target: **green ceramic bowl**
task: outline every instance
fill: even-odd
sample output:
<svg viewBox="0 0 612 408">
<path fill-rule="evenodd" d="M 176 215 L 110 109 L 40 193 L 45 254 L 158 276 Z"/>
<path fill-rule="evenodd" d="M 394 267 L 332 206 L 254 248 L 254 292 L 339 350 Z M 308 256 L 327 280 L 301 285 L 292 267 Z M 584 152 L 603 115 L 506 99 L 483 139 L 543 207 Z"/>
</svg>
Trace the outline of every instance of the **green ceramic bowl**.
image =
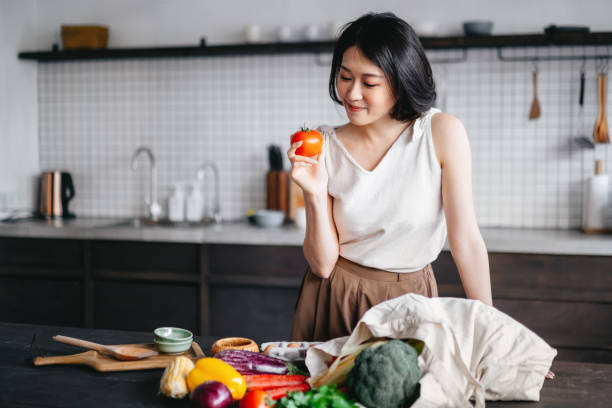
<svg viewBox="0 0 612 408">
<path fill-rule="evenodd" d="M 181 353 L 187 351 L 191 346 L 192 342 L 191 338 L 183 342 L 166 342 L 155 339 L 154 342 L 159 352 L 167 354 L 176 354 Z"/>
<path fill-rule="evenodd" d="M 155 340 L 168 343 L 183 343 L 188 341 L 190 342 L 193 338 L 193 334 L 188 330 L 180 328 L 172 327 L 161 327 L 154 330 L 154 336 Z"/>
</svg>

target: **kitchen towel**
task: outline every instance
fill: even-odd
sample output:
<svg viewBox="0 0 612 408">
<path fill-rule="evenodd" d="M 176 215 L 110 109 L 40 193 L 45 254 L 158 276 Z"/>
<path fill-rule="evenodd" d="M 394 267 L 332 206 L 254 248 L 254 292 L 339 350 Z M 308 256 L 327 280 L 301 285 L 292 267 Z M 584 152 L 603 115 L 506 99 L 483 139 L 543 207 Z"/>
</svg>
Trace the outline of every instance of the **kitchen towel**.
<svg viewBox="0 0 612 408">
<path fill-rule="evenodd" d="M 595 174 L 588 179 L 585 188 L 583 211 L 583 230 L 586 232 L 592 231 L 594 232 L 606 230 L 606 214 L 608 207 L 608 198 L 609 178 L 607 174 Z"/>
</svg>

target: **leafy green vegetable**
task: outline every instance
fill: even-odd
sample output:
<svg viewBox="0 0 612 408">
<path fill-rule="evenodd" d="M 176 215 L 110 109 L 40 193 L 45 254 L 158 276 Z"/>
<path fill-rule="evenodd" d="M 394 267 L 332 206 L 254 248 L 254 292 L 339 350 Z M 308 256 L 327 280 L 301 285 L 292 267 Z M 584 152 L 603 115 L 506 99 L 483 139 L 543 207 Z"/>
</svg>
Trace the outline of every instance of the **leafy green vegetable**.
<svg viewBox="0 0 612 408">
<path fill-rule="evenodd" d="M 416 350 L 411 346 L 400 340 L 391 340 L 387 343 L 377 348 L 370 347 L 364 350 L 356 357 L 354 366 L 348 374 L 346 382 L 351 395 L 355 396 L 359 402 L 370 408 L 401 408 L 409 405 L 417 399 L 419 391 L 418 382 L 421 376 L 417 361 L 418 355 Z"/>
<path fill-rule="evenodd" d="M 309 372 L 290 362 L 287 362 L 286 365 L 288 369 L 288 374 L 291 375 L 303 375 L 307 377 L 311 377 L 310 376 Z"/>
<path fill-rule="evenodd" d="M 312 389 L 305 392 L 297 392 L 289 393 L 287 397 L 283 397 L 274 408 L 355 408 L 356 406 L 353 401 L 347 398 L 344 394 L 337 390 L 337 385 L 325 386 L 325 385 L 317 389 Z"/>
</svg>

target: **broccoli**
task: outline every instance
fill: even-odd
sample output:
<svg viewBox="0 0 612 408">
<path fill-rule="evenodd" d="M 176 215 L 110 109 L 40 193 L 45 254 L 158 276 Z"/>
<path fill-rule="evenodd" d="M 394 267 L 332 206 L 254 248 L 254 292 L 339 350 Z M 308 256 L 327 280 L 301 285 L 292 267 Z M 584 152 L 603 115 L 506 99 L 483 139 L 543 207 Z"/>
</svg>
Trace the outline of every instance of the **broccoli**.
<svg viewBox="0 0 612 408">
<path fill-rule="evenodd" d="M 413 347 L 399 340 L 391 340 L 387 343 L 377 348 L 367 348 L 360 353 L 355 360 L 355 364 L 347 376 L 347 385 L 349 390 L 359 402 L 370 408 L 400 408 L 411 405 L 419 395 L 418 381 L 422 378 L 417 362 L 417 353 Z"/>
</svg>

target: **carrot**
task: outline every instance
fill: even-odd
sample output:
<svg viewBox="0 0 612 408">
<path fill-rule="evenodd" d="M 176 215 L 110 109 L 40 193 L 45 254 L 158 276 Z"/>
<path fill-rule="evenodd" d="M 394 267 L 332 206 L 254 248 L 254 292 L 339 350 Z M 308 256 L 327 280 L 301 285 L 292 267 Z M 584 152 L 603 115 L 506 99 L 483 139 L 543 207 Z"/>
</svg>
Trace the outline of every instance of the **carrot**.
<svg viewBox="0 0 612 408">
<path fill-rule="evenodd" d="M 310 385 L 307 383 L 302 383 L 302 384 L 284 387 L 277 388 L 266 390 L 267 396 L 272 401 L 280 399 L 286 396 L 291 392 L 304 392 L 310 390 Z"/>
<path fill-rule="evenodd" d="M 258 374 L 256 375 L 243 375 L 247 386 L 247 390 L 253 390 L 260 389 L 265 390 L 275 388 L 293 386 L 303 384 L 306 380 L 307 377 L 302 375 L 289 375 L 267 374 Z"/>
</svg>

